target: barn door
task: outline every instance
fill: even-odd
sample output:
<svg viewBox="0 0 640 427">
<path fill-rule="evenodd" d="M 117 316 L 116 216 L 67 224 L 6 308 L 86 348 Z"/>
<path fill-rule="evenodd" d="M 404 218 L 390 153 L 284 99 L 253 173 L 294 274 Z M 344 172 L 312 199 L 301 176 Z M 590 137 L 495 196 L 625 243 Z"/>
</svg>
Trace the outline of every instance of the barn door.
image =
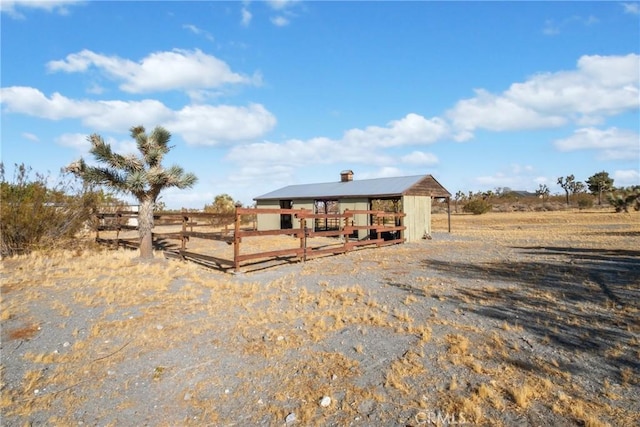
<svg viewBox="0 0 640 427">
<path fill-rule="evenodd" d="M 293 229 L 292 215 L 290 214 L 280 214 L 280 229 Z M 280 200 L 280 209 L 292 209 L 293 204 L 292 200 Z"/>
</svg>

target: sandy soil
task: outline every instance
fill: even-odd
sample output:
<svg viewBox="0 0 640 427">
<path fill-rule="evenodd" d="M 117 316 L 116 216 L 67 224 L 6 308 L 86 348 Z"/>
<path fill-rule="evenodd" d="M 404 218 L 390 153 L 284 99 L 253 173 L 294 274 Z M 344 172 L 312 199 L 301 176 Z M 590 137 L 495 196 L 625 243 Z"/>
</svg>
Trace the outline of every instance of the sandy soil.
<svg viewBox="0 0 640 427">
<path fill-rule="evenodd" d="M 640 415 L 640 214 L 550 212 L 533 214 L 454 215 L 453 232 L 435 231 L 432 240 L 315 259 L 304 263 L 288 263 L 235 275 L 160 257 L 150 263 L 140 263 L 130 251 L 85 251 L 31 255 L 2 261 L 2 383 L 2 425 L 136 425 L 353 425 L 357 426 L 418 425 L 637 425 Z M 436 230 L 445 230 L 445 215 L 435 217 Z"/>
</svg>

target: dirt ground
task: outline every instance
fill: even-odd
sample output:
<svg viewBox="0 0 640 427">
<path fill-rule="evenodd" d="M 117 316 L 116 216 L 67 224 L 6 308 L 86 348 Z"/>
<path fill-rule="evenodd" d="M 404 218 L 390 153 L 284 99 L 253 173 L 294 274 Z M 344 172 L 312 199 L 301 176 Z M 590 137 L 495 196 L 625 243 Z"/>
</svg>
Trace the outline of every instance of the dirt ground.
<svg viewBox="0 0 640 427">
<path fill-rule="evenodd" d="M 640 421 L 640 213 L 576 212 L 494 213 L 479 216 L 452 215 L 453 233 L 446 233 L 446 215 L 436 215 L 431 240 L 314 259 L 305 263 L 284 263 L 235 275 L 176 260 L 165 260 L 159 252 L 154 262 L 140 263 L 133 251 L 88 250 L 26 256 L 3 260 L 1 315 L 1 425 L 179 426 L 316 425 L 327 426 L 512 425 L 525 426 L 631 426 Z"/>
</svg>

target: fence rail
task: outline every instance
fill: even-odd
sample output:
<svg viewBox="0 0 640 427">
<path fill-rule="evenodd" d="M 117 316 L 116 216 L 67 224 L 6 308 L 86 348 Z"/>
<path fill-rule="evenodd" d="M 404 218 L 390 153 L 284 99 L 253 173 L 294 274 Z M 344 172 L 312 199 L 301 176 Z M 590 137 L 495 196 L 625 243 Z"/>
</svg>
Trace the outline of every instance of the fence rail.
<svg viewBox="0 0 640 427">
<path fill-rule="evenodd" d="M 189 260 L 226 270 L 232 269 L 237 272 L 243 267 L 275 260 L 294 260 L 303 262 L 310 258 L 326 255 L 344 253 L 366 246 L 373 246 L 377 247 L 405 242 L 403 219 L 406 214 L 369 210 L 347 210 L 339 214 L 317 214 L 305 209 L 271 209 L 245 208 L 237 207 L 234 214 L 221 214 L 197 212 L 162 212 L 154 213 L 153 239 L 155 244 L 163 248 L 166 256 Z M 137 230 L 137 212 L 129 211 L 95 213 L 94 227 L 97 242 L 137 248 L 138 242 L 134 239 L 123 237 L 120 232 Z M 246 239 L 259 239 L 267 236 L 289 236 L 299 240 L 297 246 L 284 249 L 252 250 Z M 259 216 L 268 214 L 293 215 L 299 220 L 299 228 L 259 230 L 257 226 Z M 233 246 L 232 255 L 219 256 L 207 250 L 211 245 L 204 248 L 204 253 L 186 247 L 192 238 L 211 241 L 221 241 Z M 330 219 L 339 225 L 334 229 L 316 231 L 316 222 L 318 220 Z M 354 225 L 354 215 L 369 215 L 368 225 Z M 115 231 L 115 239 L 105 239 L 100 236 L 100 231 Z M 358 230 L 368 230 L 368 235 L 363 240 L 352 237 Z M 314 243 L 314 238 L 336 238 L 333 242 Z M 180 226 L 180 230 L 159 231 L 160 227 L 176 227 Z M 201 227 L 208 227 L 208 231 L 193 231 Z M 167 245 L 166 241 L 178 241 L 177 245 Z M 210 230 L 215 225 L 216 230 Z"/>
</svg>

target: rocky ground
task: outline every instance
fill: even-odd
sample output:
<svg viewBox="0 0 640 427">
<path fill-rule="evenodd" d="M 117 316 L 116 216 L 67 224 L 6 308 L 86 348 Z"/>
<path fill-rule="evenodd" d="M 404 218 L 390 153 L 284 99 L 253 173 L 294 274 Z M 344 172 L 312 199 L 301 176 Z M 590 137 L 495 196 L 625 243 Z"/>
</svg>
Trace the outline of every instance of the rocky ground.
<svg viewBox="0 0 640 427">
<path fill-rule="evenodd" d="M 640 249 L 639 218 L 610 215 L 575 219 L 549 212 L 543 221 L 515 214 L 457 218 L 453 233 L 434 232 L 431 240 L 316 259 L 303 263 L 289 263 L 235 275 L 159 257 L 152 263 L 141 263 L 129 251 L 77 251 L 4 260 L 1 272 L 2 286 L 2 425 L 161 425 L 309 425 L 400 426 L 468 424 L 513 426 L 636 425 L 640 419 Z"/>
</svg>

